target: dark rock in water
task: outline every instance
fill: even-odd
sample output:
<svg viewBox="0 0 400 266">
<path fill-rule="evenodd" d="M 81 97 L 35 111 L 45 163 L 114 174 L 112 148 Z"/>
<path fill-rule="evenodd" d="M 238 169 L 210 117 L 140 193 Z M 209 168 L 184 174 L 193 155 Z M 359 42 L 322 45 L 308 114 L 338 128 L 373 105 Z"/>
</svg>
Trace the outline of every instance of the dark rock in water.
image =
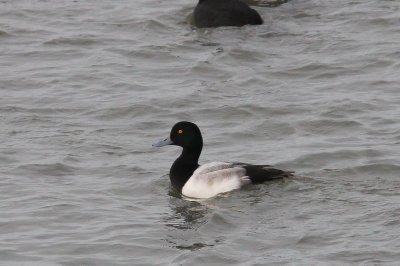
<svg viewBox="0 0 400 266">
<path fill-rule="evenodd" d="M 196 27 L 203 28 L 211 27 L 230 26 L 258 25 L 263 23 L 262 19 L 258 12 L 251 8 L 245 3 L 239 0 L 200 0 L 194 11 L 194 23 Z"/>
</svg>

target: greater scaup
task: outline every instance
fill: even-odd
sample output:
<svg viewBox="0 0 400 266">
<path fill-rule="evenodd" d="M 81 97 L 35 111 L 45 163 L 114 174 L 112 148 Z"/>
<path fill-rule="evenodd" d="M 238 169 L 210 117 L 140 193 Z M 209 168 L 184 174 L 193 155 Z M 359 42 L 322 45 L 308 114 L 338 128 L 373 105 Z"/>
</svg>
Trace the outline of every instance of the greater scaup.
<svg viewBox="0 0 400 266">
<path fill-rule="evenodd" d="M 259 25 L 263 23 L 263 21 L 261 17 L 256 10 L 252 9 L 245 3 L 239 0 L 199 0 L 199 1 L 194 11 L 194 23 L 197 27 L 202 28 L 216 27 L 225 26 L 234 26 L 255 25 Z"/>
<path fill-rule="evenodd" d="M 218 194 L 241 188 L 243 186 L 252 183 L 260 183 L 285 177 L 290 177 L 293 173 L 273 168 L 267 165 L 253 165 L 245 163 L 213 162 L 199 166 L 198 162 L 203 146 L 203 140 L 200 130 L 196 124 L 186 121 L 182 121 L 175 124 L 172 129 L 169 137 L 165 139 L 153 144 L 153 146 L 158 147 L 169 145 L 175 145 L 183 148 L 182 153 L 175 161 L 170 170 L 170 179 L 172 184 L 179 192 L 188 197 L 195 198 L 210 198 Z"/>
</svg>

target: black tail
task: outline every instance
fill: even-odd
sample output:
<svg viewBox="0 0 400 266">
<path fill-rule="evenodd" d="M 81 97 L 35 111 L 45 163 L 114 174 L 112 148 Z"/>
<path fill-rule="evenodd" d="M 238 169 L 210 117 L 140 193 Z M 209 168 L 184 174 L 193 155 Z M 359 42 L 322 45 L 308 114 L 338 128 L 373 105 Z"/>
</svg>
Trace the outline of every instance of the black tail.
<svg viewBox="0 0 400 266">
<path fill-rule="evenodd" d="M 280 179 L 287 177 L 291 177 L 293 176 L 293 172 L 284 171 L 282 170 L 273 168 L 267 165 L 254 165 L 242 164 L 241 166 L 246 169 L 246 175 L 251 179 L 252 183 L 260 183 L 273 180 Z"/>
</svg>

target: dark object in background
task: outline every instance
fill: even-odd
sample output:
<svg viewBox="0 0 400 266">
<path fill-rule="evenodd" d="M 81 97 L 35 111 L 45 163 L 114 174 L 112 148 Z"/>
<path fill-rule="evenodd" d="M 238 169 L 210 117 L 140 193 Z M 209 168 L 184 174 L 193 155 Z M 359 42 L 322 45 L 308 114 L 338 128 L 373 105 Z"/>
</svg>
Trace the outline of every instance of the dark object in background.
<svg viewBox="0 0 400 266">
<path fill-rule="evenodd" d="M 194 23 L 196 27 L 203 28 L 211 27 L 232 26 L 259 25 L 263 23 L 262 19 L 258 12 L 251 8 L 245 3 L 239 0 L 199 0 L 199 1 L 194 11 Z"/>
</svg>

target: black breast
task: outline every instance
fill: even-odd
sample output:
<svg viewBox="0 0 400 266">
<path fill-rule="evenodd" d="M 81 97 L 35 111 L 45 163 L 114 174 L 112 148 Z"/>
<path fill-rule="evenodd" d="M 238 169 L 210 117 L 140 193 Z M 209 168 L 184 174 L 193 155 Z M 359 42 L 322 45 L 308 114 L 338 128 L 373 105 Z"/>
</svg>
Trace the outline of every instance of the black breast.
<svg viewBox="0 0 400 266">
<path fill-rule="evenodd" d="M 175 189 L 176 189 L 180 192 L 182 192 L 182 188 L 192 175 L 194 171 L 198 168 L 199 164 L 190 164 L 182 162 L 177 159 L 173 164 L 170 170 L 170 179 L 171 183 Z"/>
</svg>

